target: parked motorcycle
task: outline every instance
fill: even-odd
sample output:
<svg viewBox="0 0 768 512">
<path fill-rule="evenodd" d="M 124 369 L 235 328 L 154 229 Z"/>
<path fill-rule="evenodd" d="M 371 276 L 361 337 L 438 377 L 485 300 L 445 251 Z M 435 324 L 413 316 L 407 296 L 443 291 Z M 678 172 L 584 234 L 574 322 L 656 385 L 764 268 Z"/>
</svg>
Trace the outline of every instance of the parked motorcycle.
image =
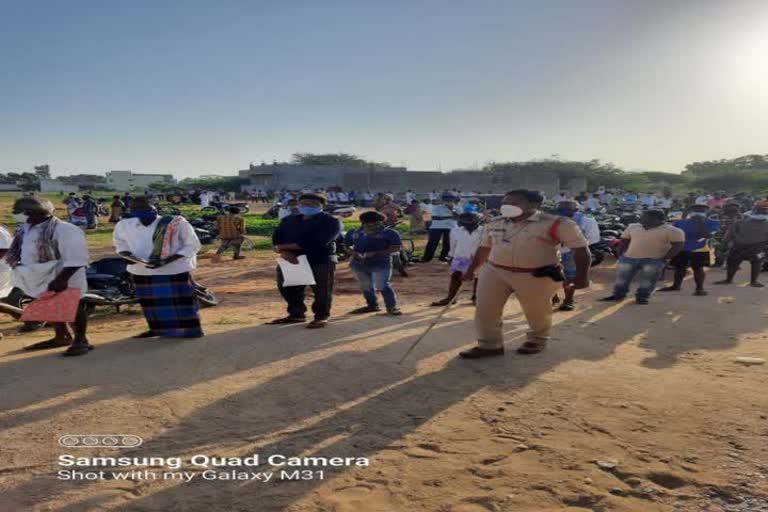
<svg viewBox="0 0 768 512">
<path fill-rule="evenodd" d="M 140 303 L 135 294 L 135 289 L 127 269 L 128 262 L 120 257 L 107 257 L 93 262 L 86 270 L 86 274 L 88 285 L 88 290 L 84 297 L 86 303 L 96 306 L 113 306 L 119 312 L 121 306 Z M 206 288 L 193 280 L 193 284 L 198 301 L 202 307 L 216 306 L 218 302 L 217 298 Z"/>
<path fill-rule="evenodd" d="M 213 202 L 208 206 L 201 208 L 201 211 L 206 212 L 228 213 L 230 207 L 236 207 L 239 209 L 239 213 L 243 214 L 248 213 L 250 209 L 250 205 L 246 202 L 229 203 L 227 202 Z"/>
</svg>

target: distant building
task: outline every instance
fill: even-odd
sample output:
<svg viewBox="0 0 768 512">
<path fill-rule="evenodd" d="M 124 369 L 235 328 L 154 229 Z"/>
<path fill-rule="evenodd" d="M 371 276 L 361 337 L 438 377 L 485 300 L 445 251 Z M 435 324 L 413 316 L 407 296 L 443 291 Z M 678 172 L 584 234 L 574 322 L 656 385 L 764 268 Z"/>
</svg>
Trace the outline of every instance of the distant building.
<svg viewBox="0 0 768 512">
<path fill-rule="evenodd" d="M 21 189 L 18 185 L 14 184 L 0 184 L 0 192 L 19 192 L 22 190 Z"/>
<path fill-rule="evenodd" d="M 110 189 L 122 192 L 130 191 L 147 188 L 149 185 L 157 183 L 175 184 L 176 181 L 172 174 L 148 174 L 134 173 L 129 170 L 113 170 L 106 173 L 107 181 L 107 185 Z"/>
<path fill-rule="evenodd" d="M 79 191 L 79 186 L 75 185 L 67 184 L 59 179 L 40 179 L 40 192 L 61 192 L 66 193 Z"/>
</svg>

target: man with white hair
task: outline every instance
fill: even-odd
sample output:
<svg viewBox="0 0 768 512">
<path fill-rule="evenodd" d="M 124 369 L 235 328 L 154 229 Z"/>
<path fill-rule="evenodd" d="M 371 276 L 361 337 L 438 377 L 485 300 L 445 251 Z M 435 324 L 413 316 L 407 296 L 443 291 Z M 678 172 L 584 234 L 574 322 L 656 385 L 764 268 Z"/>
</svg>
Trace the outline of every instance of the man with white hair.
<svg viewBox="0 0 768 512">
<path fill-rule="evenodd" d="M 82 230 L 53 216 L 53 204 L 29 196 L 17 199 L 13 207 L 13 215 L 19 227 L 5 257 L 8 264 L 13 270 L 12 277 L 14 284 L 28 296 L 36 298 L 49 291 L 58 293 L 70 288 L 79 288 L 81 298 L 87 290 L 87 283 L 85 269 L 90 261 L 85 236 Z M 74 339 L 66 323 L 54 324 L 55 338 L 25 347 L 26 350 L 40 350 L 67 346 L 64 356 L 84 355 L 93 348 L 86 338 L 88 306 L 81 302 L 74 325 Z"/>
</svg>

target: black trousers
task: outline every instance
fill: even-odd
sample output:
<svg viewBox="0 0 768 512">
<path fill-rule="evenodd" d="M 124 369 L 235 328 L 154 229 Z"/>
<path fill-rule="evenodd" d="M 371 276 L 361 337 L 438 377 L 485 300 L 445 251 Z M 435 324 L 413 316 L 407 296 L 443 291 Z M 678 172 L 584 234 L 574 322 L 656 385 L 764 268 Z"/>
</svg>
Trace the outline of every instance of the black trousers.
<svg viewBox="0 0 768 512">
<path fill-rule="evenodd" d="M 336 263 L 330 262 L 321 264 L 310 264 L 317 285 L 311 286 L 314 296 L 312 310 L 316 320 L 327 320 L 330 316 L 335 275 Z M 283 287 L 284 278 L 278 266 L 277 273 L 277 281 L 279 292 L 287 303 L 287 309 L 289 317 L 302 318 L 306 316 L 307 307 L 304 303 L 306 286 L 299 286 Z"/>
<path fill-rule="evenodd" d="M 450 250 L 450 229 L 430 229 L 428 232 L 428 240 L 423 257 L 423 261 L 429 261 L 433 258 L 439 243 L 442 237 L 442 248 L 440 254 L 440 259 L 446 259 Z"/>
</svg>

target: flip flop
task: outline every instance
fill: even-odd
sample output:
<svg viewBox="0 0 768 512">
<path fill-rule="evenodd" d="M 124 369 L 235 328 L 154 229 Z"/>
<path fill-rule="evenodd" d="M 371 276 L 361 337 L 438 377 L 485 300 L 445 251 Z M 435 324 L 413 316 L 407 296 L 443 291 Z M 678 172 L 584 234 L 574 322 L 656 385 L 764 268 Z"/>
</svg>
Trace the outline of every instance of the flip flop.
<svg viewBox="0 0 768 512">
<path fill-rule="evenodd" d="M 24 347 L 24 350 L 30 351 L 43 350 L 62 347 L 71 346 L 74 340 L 62 340 L 53 339 L 49 340 L 40 342 Z"/>
</svg>

